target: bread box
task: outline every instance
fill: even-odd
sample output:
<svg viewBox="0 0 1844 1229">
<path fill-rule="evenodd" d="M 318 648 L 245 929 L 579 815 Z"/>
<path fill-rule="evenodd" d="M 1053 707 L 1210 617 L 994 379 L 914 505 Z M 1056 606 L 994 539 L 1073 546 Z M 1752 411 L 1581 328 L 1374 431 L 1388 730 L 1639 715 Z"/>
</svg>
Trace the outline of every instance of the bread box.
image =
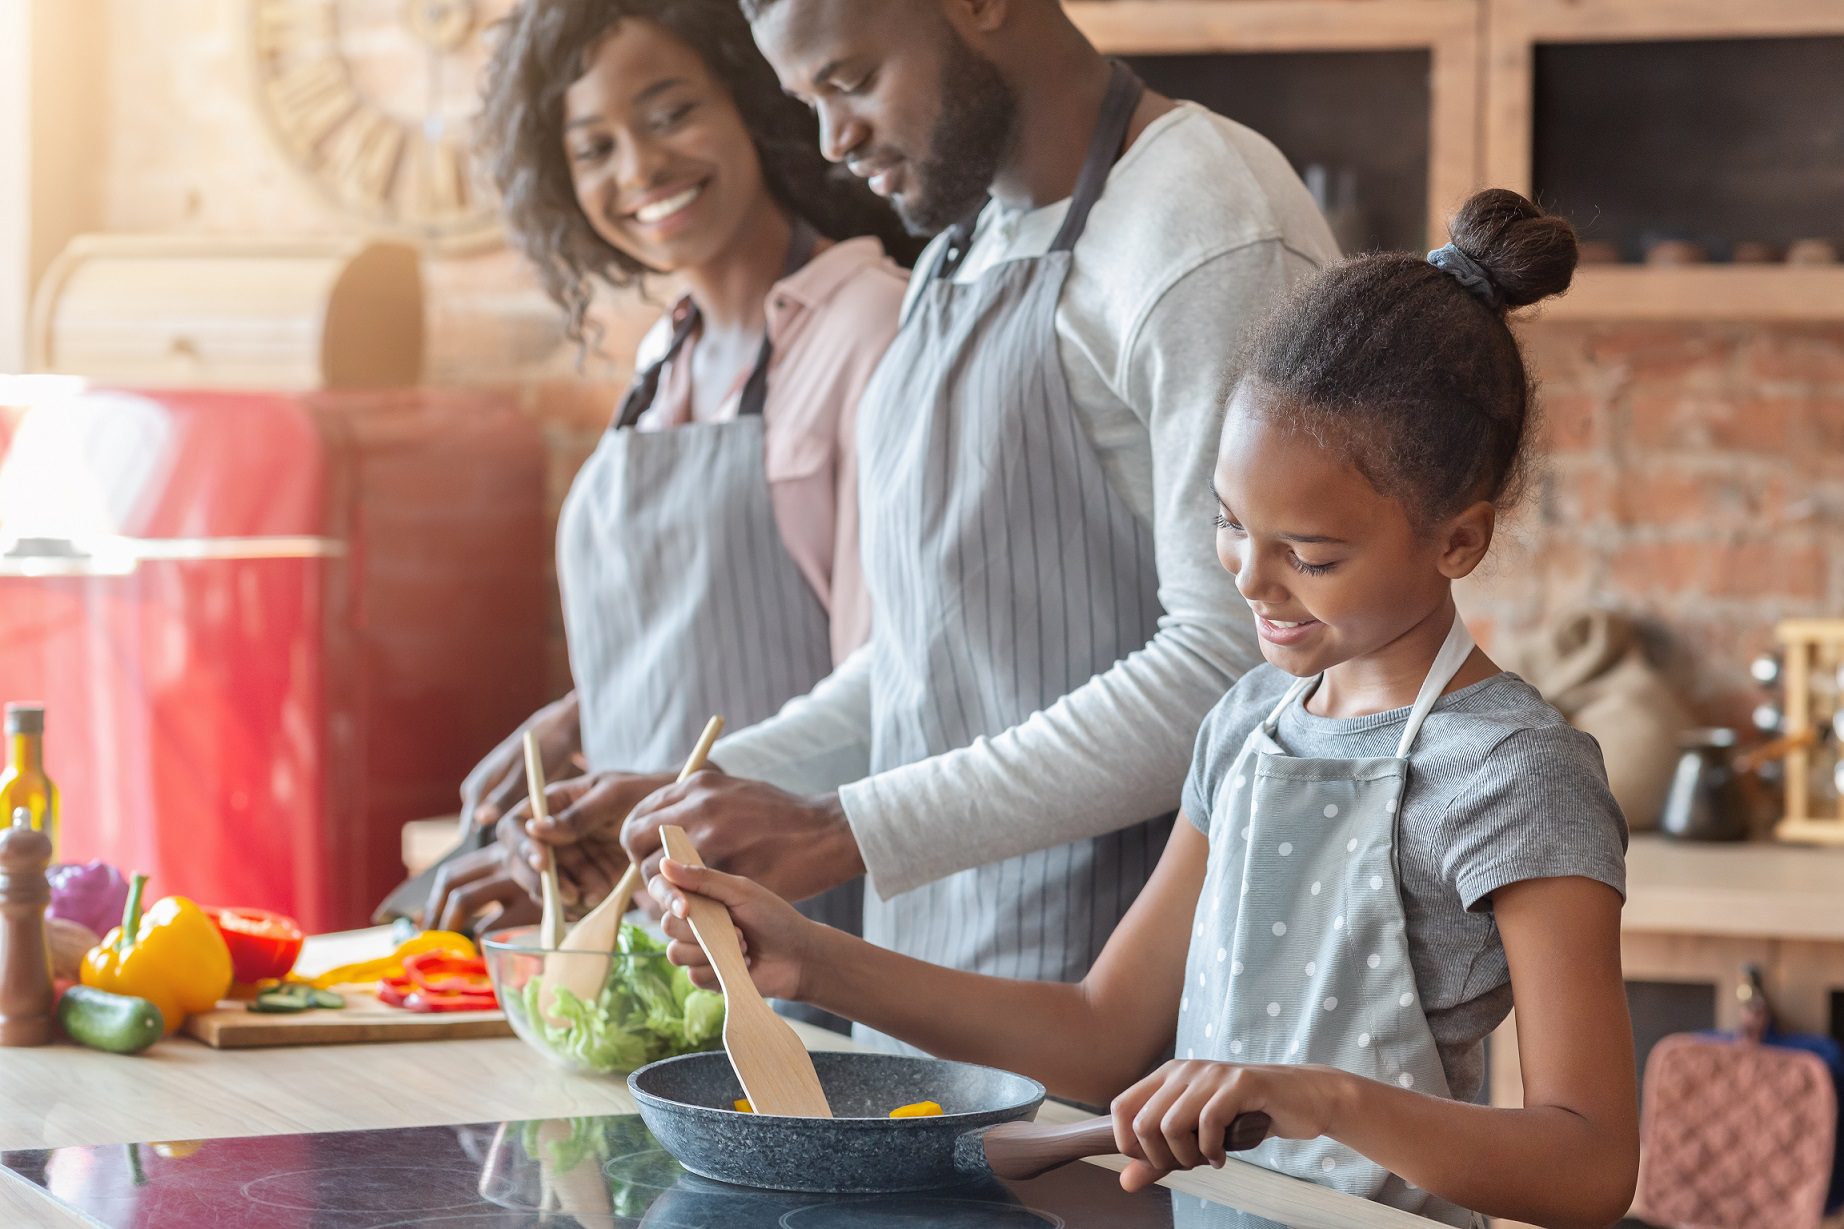
<svg viewBox="0 0 1844 1229">
<path fill-rule="evenodd" d="M 194 236 L 89 235 L 76 238 L 49 268 L 33 305 L 29 358 L 33 369 L 84 376 L 96 382 L 135 387 L 296 391 L 406 387 L 420 383 L 424 367 L 424 288 L 419 253 L 410 245 L 357 238 L 291 239 Z"/>
</svg>

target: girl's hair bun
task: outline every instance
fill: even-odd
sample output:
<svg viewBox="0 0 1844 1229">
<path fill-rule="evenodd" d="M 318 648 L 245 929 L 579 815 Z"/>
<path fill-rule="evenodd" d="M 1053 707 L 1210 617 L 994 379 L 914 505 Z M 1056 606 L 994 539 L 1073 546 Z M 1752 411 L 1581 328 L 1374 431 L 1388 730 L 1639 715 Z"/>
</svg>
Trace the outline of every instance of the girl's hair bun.
<svg viewBox="0 0 1844 1229">
<path fill-rule="evenodd" d="M 1544 211 L 1517 192 L 1495 187 L 1475 194 L 1464 203 L 1450 222 L 1451 242 L 1485 270 L 1507 308 L 1522 307 L 1568 290 L 1578 258 L 1575 231 L 1566 219 Z"/>
</svg>

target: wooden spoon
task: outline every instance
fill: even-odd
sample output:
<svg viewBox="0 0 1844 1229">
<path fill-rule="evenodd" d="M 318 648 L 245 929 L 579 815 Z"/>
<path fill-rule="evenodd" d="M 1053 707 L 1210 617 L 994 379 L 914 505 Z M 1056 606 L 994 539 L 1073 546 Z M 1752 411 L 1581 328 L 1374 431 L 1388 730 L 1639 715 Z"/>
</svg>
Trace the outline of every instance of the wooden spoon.
<svg viewBox="0 0 1844 1229">
<path fill-rule="evenodd" d="M 600 994 L 609 974 L 621 922 L 640 884 L 640 864 L 631 862 L 613 891 L 599 904 L 572 927 L 559 946 L 564 950 L 546 960 L 542 976 L 546 987 L 541 998 L 548 1013 L 557 991 L 567 989 L 582 1002 L 593 1003 Z M 703 768 L 712 745 L 722 733 L 725 724 L 723 716 L 712 716 L 677 779 L 681 783 Z"/>
<path fill-rule="evenodd" d="M 1024 1181 L 1079 1159 L 1119 1153 L 1111 1118 L 1105 1116 L 1059 1127 L 1032 1123 L 1008 1123 L 987 1130 L 981 1139 L 986 1160 L 996 1177 Z M 1228 1152 L 1249 1150 L 1263 1142 L 1272 1124 L 1268 1114 L 1256 1112 L 1238 1115 L 1229 1126 L 1224 1143 Z"/>
<path fill-rule="evenodd" d="M 687 893 L 687 917 L 718 978 L 725 1000 L 726 1014 L 723 1029 L 724 1047 L 753 1110 L 758 1114 L 829 1119 L 833 1116 L 810 1055 L 788 1023 L 774 1013 L 751 980 L 731 916 L 721 902 Z M 660 829 L 665 855 L 686 866 L 704 866 L 698 852 L 681 828 L 667 824 Z"/>
</svg>

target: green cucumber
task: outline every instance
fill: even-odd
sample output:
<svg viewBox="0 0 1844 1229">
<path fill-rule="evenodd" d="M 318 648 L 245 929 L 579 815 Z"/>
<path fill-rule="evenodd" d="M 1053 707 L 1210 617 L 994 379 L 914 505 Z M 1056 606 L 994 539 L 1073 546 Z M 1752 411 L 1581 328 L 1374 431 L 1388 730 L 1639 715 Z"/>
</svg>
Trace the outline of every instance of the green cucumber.
<svg viewBox="0 0 1844 1229">
<path fill-rule="evenodd" d="M 145 998 L 120 995 L 84 986 L 73 986 L 65 991 L 58 1005 L 58 1019 L 61 1026 L 72 1039 L 86 1046 L 118 1054 L 136 1054 L 147 1049 L 164 1035 L 164 1022 L 160 1008 Z"/>
<path fill-rule="evenodd" d="M 247 1011 L 271 1014 L 292 1014 L 317 1009 L 336 1009 L 345 1007 L 345 998 L 335 993 L 317 989 L 301 983 L 289 983 L 261 991 L 247 1006 Z"/>
</svg>

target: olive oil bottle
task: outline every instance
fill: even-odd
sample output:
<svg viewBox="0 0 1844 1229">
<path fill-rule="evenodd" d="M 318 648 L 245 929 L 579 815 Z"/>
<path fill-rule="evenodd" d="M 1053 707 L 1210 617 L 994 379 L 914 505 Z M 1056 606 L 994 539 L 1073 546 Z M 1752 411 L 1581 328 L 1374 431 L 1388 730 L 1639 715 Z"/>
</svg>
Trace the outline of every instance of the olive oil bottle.
<svg viewBox="0 0 1844 1229">
<path fill-rule="evenodd" d="M 0 816 L 12 816 L 21 808 L 29 814 L 32 827 L 44 833 L 52 844 L 54 862 L 58 845 L 56 788 L 45 772 L 43 757 L 44 707 L 36 704 L 8 703 L 5 713 L 5 731 L 9 746 L 8 764 L 0 779 Z"/>
</svg>

